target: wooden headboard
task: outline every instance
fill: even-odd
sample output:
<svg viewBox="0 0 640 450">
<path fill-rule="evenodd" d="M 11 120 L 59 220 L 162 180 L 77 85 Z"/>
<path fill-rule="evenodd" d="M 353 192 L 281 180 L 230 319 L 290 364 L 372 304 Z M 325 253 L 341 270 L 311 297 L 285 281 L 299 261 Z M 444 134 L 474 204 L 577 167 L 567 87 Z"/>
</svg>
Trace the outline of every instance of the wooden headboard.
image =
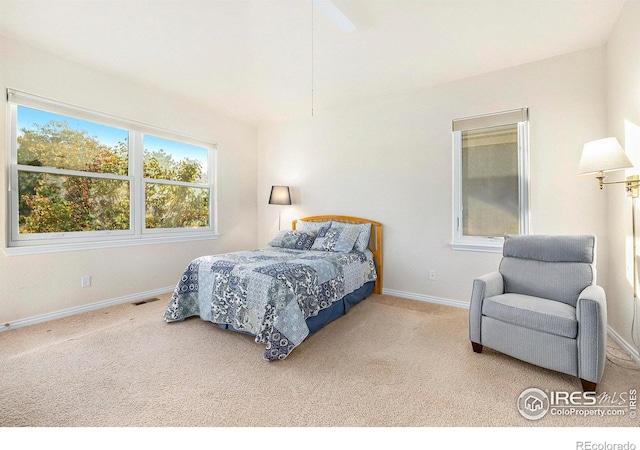
<svg viewBox="0 0 640 450">
<path fill-rule="evenodd" d="M 321 216 L 315 216 L 297 219 L 312 222 L 320 222 L 330 220 L 343 223 L 352 224 L 356 224 L 371 223 L 371 231 L 369 243 L 369 250 L 374 254 L 374 262 L 376 267 L 377 277 L 374 287 L 374 293 L 382 294 L 383 280 L 382 238 L 382 227 L 381 223 L 355 217 L 346 216 L 325 215 Z M 297 220 L 292 221 L 292 230 L 296 229 Z"/>
</svg>

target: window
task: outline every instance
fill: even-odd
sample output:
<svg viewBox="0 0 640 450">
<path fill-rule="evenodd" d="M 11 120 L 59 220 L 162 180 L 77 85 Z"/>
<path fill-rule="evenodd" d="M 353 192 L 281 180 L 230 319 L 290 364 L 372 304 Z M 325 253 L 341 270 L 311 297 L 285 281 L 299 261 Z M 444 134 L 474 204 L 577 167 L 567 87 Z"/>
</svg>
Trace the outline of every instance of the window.
<svg viewBox="0 0 640 450">
<path fill-rule="evenodd" d="M 527 234 L 529 229 L 529 217 L 528 204 L 529 192 L 528 161 L 528 111 L 526 108 L 488 115 L 454 120 L 453 125 L 454 171 L 454 226 L 452 248 L 460 250 L 501 251 L 504 234 Z"/>
<path fill-rule="evenodd" d="M 36 251 L 58 250 L 176 240 L 210 238 L 215 236 L 214 194 L 215 144 L 198 140 L 137 123 L 78 108 L 8 89 L 11 127 L 10 132 L 10 232 L 9 247 L 17 248 L 41 247 Z"/>
<path fill-rule="evenodd" d="M 207 170 L 208 162 L 208 152 L 206 148 L 169 140 L 146 134 L 143 138 L 144 154 L 143 167 L 145 191 L 145 229 L 167 229 L 193 227 L 208 227 L 210 223 L 209 203 L 210 195 Z"/>
</svg>

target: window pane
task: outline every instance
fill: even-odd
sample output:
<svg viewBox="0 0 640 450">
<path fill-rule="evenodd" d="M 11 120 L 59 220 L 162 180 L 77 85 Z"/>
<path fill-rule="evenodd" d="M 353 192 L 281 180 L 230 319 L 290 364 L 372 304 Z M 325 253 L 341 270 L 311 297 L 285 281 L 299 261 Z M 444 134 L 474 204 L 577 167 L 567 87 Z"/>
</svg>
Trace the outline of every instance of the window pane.
<svg viewBox="0 0 640 450">
<path fill-rule="evenodd" d="M 144 177 L 147 178 L 196 183 L 207 183 L 208 149 L 201 147 L 147 135 L 144 135 Z"/>
<path fill-rule="evenodd" d="M 85 177 L 59 175 L 19 171 L 19 234 L 111 230 L 128 230 L 130 226 L 129 193 L 129 181 L 113 180 Z"/>
<path fill-rule="evenodd" d="M 518 169 L 518 137 L 517 124 L 462 132 L 462 196 L 463 236 L 499 237 L 507 233 L 519 233 L 519 192 Z"/>
<path fill-rule="evenodd" d="M 209 226 L 209 189 L 154 183 L 146 183 L 145 190 L 146 202 L 146 228 L 181 228 L 204 227 Z"/>
<path fill-rule="evenodd" d="M 17 107 L 17 154 L 18 164 L 49 167 L 60 169 L 128 175 L 128 131 L 87 121 L 20 106 Z"/>
</svg>

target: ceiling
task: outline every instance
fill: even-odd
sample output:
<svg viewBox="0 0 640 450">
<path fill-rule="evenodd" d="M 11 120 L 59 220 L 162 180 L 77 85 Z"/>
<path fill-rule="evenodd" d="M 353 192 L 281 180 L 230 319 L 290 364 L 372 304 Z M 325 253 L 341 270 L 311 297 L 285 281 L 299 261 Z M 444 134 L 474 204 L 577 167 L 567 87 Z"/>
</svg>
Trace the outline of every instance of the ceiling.
<svg viewBox="0 0 640 450">
<path fill-rule="evenodd" d="M 334 0 L 334 4 L 357 26 L 355 31 L 346 34 L 312 8 L 308 0 L 0 0 L 0 35 L 28 44 L 96 69 L 202 104 L 211 109 L 252 124 L 310 116 L 311 112 L 357 102 L 367 98 L 410 91 L 604 44 L 608 39 L 625 0 Z"/>
</svg>

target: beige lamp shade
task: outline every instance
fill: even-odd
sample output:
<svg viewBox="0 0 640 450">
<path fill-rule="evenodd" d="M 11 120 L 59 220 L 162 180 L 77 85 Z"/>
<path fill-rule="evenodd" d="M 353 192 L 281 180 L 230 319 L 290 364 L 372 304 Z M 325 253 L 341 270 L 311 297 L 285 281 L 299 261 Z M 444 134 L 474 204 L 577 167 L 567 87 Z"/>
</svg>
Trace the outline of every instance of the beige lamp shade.
<svg viewBox="0 0 640 450">
<path fill-rule="evenodd" d="M 596 173 L 623 169 L 633 167 L 629 159 L 626 155 L 623 149 L 615 137 L 610 137 L 593 141 L 587 142 L 584 146 L 578 169 L 578 174 L 583 175 Z"/>
</svg>

